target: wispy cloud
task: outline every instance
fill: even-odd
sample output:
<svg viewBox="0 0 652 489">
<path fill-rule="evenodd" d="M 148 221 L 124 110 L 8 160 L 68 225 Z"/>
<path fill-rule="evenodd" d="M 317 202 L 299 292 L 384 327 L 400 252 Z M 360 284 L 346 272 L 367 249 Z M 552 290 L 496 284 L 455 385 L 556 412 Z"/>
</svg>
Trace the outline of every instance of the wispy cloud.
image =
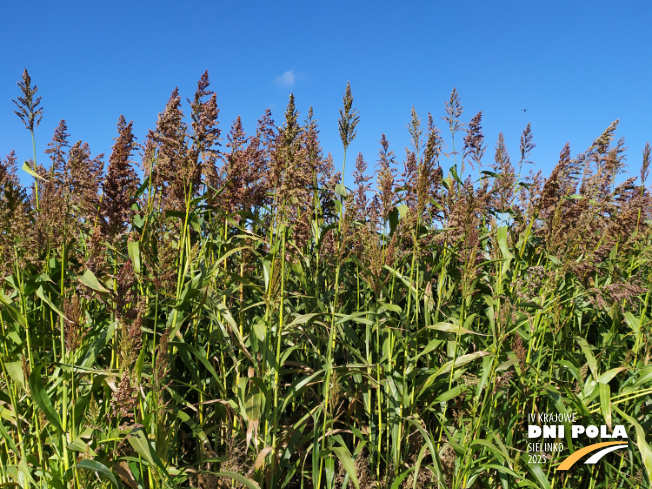
<svg viewBox="0 0 652 489">
<path fill-rule="evenodd" d="M 289 70 L 280 75 L 276 76 L 272 83 L 281 88 L 290 88 L 294 86 L 296 81 L 296 76 L 294 70 Z"/>
</svg>

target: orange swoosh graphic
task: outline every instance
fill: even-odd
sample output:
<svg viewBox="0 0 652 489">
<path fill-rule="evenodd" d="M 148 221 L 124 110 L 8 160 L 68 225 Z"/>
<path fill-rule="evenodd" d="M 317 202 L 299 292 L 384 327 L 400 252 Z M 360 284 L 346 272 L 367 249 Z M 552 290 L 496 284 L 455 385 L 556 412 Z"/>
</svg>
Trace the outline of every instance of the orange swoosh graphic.
<svg viewBox="0 0 652 489">
<path fill-rule="evenodd" d="M 614 442 L 605 442 L 593 444 L 585 447 L 575 452 L 565 459 L 559 466 L 556 470 L 567 470 L 571 468 L 580 458 L 589 453 L 604 447 L 626 443 L 622 441 L 616 441 Z"/>
</svg>

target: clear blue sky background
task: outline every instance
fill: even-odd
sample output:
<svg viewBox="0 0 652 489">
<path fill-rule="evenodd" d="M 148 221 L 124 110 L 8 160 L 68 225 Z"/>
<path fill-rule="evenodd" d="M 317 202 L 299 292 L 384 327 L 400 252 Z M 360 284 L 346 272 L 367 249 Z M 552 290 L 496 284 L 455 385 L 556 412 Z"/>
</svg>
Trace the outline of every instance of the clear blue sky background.
<svg viewBox="0 0 652 489">
<path fill-rule="evenodd" d="M 311 104 L 320 125 L 323 148 L 334 155 L 336 169 L 341 168 L 342 151 L 337 122 L 346 84 L 349 80 L 361 119 L 357 138 L 351 146 L 346 182 L 350 186 L 353 157 L 362 151 L 371 168 L 376 163 L 381 133 L 385 132 L 400 163 L 409 140 L 406 128 L 413 105 L 424 123 L 430 110 L 445 136 L 444 103 L 455 86 L 460 94 L 466 122 L 481 109 L 488 148 L 484 165 L 490 165 L 498 133 L 503 131 L 513 162 L 518 162 L 520 133 L 530 121 L 537 146 L 531 157 L 546 176 L 557 161 L 560 150 L 569 140 L 573 155 L 584 151 L 614 119 L 621 119 L 617 136 L 625 136 L 630 174 L 638 176 L 643 146 L 652 138 L 652 5 L 647 1 L 548 1 L 544 2 L 476 1 L 389 2 L 385 1 L 295 1 L 189 2 L 119 0 L 108 2 L 32 2 L 4 1 L 0 10 L 0 155 L 16 150 L 20 163 L 32 156 L 30 136 L 13 111 L 23 69 L 27 67 L 43 98 L 44 118 L 36 133 L 40 163 L 48 163 L 42 153 L 60 119 L 66 119 L 73 143 L 79 139 L 89 142 L 93 154 L 110 152 L 119 115 L 134 121 L 136 137 L 142 142 L 177 85 L 183 98 L 192 98 L 200 75 L 208 69 L 212 87 L 217 93 L 223 137 L 238 114 L 242 116 L 247 132 L 253 132 L 258 118 L 270 107 L 279 126 L 291 91 L 295 94 L 302 120 Z"/>
</svg>

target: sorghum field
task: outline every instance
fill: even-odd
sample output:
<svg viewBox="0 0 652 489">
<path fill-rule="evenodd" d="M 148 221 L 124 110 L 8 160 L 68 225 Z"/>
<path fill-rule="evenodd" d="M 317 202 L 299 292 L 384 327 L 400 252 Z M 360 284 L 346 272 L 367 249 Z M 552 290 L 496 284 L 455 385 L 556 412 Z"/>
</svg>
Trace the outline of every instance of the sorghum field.
<svg viewBox="0 0 652 489">
<path fill-rule="evenodd" d="M 652 271 L 652 200 L 647 186 L 651 146 L 632 157 L 641 175 L 616 185 L 625 164 L 625 142 L 615 140 L 616 121 L 577 157 L 566 145 L 550 175 L 529 172 L 534 141 L 529 125 L 523 132 L 519 151 L 508 152 L 501 134 L 494 146 L 483 139 L 481 113 L 467 120 L 455 89 L 440 114 L 422 121 L 413 109 L 408 127 L 413 146 L 399 157 L 383 134 L 377 156 L 347 154 L 360 120 L 348 85 L 339 123 L 345 161 L 334 161 L 321 149 L 313 110 L 301 119 L 291 96 L 283 118 L 275 123 L 266 111 L 253 134 L 245 135 L 240 118 L 227 129 L 219 120 L 216 99 L 205 73 L 187 106 L 176 89 L 144 142 L 136 142 L 130 122 L 120 118 L 109 160 L 93 156 L 87 144 L 71 139 L 62 120 L 45 154 L 21 165 L 12 151 L 0 164 L 0 251 L 3 257 L 0 304 L 0 487 L 79 488 L 348 488 L 648 488 L 652 477 L 652 336 L 650 322 Z M 528 463 L 528 414 L 575 413 L 578 423 L 627 427 L 628 446 L 591 465 L 578 464 L 568 471 L 557 471 L 561 457 L 547 457 L 542 464 Z M 38 138 L 42 104 L 26 70 L 14 100 L 27 137 Z M 596 440 L 573 440 L 568 429 L 563 442 L 566 454 Z M 25 189 L 15 174 L 22 166 L 34 183 Z M 353 173 L 354 188 L 344 188 L 342 174 Z"/>
</svg>

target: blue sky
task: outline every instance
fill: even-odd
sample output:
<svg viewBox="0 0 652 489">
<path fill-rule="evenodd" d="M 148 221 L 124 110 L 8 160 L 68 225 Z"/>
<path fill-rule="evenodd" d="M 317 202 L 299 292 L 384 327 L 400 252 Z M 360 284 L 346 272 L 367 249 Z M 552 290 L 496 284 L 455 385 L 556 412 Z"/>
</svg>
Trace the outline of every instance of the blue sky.
<svg viewBox="0 0 652 489">
<path fill-rule="evenodd" d="M 567 140 L 574 155 L 585 150 L 614 119 L 621 119 L 617 136 L 625 136 L 630 174 L 638 176 L 643 146 L 652 138 L 652 6 L 645 1 L 611 2 L 440 1 L 436 2 L 330 1 L 155 2 L 118 0 L 111 2 L 31 2 L 29 14 L 19 1 L 3 2 L 0 26 L 0 156 L 15 149 L 20 163 L 32 156 L 30 136 L 12 110 L 23 68 L 27 67 L 43 99 L 44 118 L 36 133 L 40 163 L 47 162 L 42 154 L 60 119 L 66 119 L 72 142 L 81 139 L 89 143 L 93 154 L 110 152 L 119 115 L 134 121 L 135 134 L 141 143 L 177 85 L 183 98 L 192 98 L 200 75 L 208 69 L 212 88 L 217 93 L 223 137 L 238 114 L 242 116 L 246 132 L 253 132 L 258 118 L 269 108 L 280 126 L 290 92 L 294 92 L 302 120 L 311 104 L 320 125 L 323 150 L 333 154 L 336 169 L 341 168 L 342 151 L 337 122 L 346 83 L 350 80 L 360 119 L 357 138 L 350 146 L 346 183 L 350 186 L 353 157 L 361 151 L 372 168 L 377 159 L 381 133 L 385 133 L 400 163 L 409 140 L 407 129 L 412 105 L 425 123 L 430 111 L 445 137 L 444 104 L 454 87 L 459 91 L 465 123 L 481 109 L 487 145 L 484 166 L 491 164 L 498 132 L 503 131 L 513 162 L 518 162 L 520 133 L 530 121 L 537 147 L 530 157 L 547 176 Z"/>
</svg>

